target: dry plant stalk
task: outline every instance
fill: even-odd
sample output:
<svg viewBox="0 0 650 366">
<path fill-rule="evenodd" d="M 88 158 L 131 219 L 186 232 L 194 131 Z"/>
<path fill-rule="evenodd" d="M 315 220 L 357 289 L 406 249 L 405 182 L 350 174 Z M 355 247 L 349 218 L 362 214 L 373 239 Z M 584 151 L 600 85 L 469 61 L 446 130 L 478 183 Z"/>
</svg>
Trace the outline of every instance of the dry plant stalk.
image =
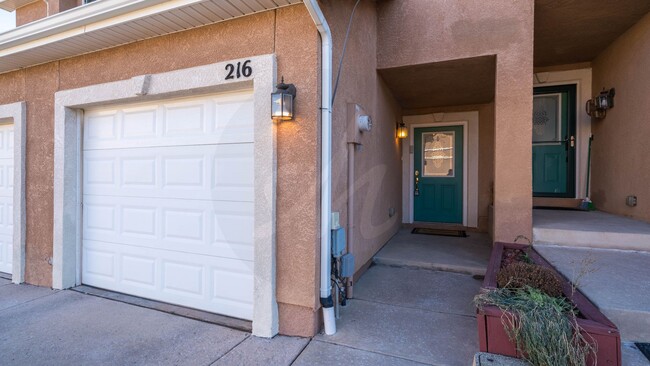
<svg viewBox="0 0 650 366">
<path fill-rule="evenodd" d="M 529 287 L 514 289 L 499 288 L 477 295 L 474 301 L 479 308 L 489 305 L 496 306 L 503 311 L 502 322 L 509 337 L 516 345 L 518 351 L 524 359 L 536 366 L 586 366 L 588 357 L 592 359 L 595 364 L 596 352 L 595 340 L 586 338 L 590 337 L 582 329 L 577 322 L 574 306 L 565 298 L 551 297 L 536 289 Z"/>
</svg>

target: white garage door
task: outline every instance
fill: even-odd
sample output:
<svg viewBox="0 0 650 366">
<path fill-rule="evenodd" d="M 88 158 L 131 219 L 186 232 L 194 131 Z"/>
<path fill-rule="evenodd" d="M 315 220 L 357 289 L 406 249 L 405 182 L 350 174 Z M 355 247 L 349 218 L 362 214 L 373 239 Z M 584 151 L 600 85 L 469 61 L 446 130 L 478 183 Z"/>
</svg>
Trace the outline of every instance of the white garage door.
<svg viewBox="0 0 650 366">
<path fill-rule="evenodd" d="M 253 126 L 253 91 L 160 102 L 143 105 L 115 107 L 86 111 L 84 125 L 82 282 L 93 286 L 246 319 L 252 319 L 253 305 L 253 237 L 254 217 Z"/>
<path fill-rule="evenodd" d="M 1 124 L 0 127 L 0 272 L 12 274 L 13 232 L 13 182 L 14 124 Z"/>
</svg>

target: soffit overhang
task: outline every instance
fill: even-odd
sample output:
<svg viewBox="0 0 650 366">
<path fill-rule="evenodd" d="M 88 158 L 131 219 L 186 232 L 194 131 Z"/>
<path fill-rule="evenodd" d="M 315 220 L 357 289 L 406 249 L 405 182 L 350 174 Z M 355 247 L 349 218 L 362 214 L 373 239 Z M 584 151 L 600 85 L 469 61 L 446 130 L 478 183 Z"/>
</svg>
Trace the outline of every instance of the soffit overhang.
<svg viewBox="0 0 650 366">
<path fill-rule="evenodd" d="M 553 0 L 535 0 L 534 56 L 534 66 L 540 67 L 591 62 L 606 48 L 650 11 L 650 0 L 565 0 L 561 1 Z"/>
<path fill-rule="evenodd" d="M 420 110 L 430 108 L 480 104 L 488 103 L 494 100 L 495 90 L 496 56 L 484 56 L 391 68 L 379 69 L 379 73 L 402 108 L 406 111 Z"/>
<path fill-rule="evenodd" d="M 220 22 L 299 3 L 303 0 L 105 0 L 99 0 L 94 2 L 39 20 L 0 34 L 0 73 L 6 72 L 92 52 L 138 41 Z"/>
</svg>

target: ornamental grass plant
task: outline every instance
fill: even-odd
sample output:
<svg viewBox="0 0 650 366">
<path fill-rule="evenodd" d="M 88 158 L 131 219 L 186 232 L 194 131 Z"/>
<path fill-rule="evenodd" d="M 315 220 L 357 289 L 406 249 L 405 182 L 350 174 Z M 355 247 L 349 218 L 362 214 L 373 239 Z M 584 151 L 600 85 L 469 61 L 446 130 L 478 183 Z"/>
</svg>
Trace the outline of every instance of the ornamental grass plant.
<svg viewBox="0 0 650 366">
<path fill-rule="evenodd" d="M 586 338 L 576 320 L 576 309 L 566 297 L 554 297 L 529 286 L 513 289 L 510 285 L 500 288 L 489 290 L 476 296 L 474 302 L 480 308 L 492 305 L 502 310 L 502 322 L 509 337 L 515 344 L 518 351 L 526 361 L 536 366 L 586 366 L 588 358 L 596 365 L 596 356 L 595 341 Z"/>
</svg>

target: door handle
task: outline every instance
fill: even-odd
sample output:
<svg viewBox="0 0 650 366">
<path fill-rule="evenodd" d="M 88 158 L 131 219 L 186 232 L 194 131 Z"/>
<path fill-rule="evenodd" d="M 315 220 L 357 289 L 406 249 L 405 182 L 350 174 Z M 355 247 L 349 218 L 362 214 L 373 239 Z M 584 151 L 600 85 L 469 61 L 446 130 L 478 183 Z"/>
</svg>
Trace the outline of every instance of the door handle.
<svg viewBox="0 0 650 366">
<path fill-rule="evenodd" d="M 563 142 L 565 143 L 565 148 L 568 152 L 569 147 L 572 148 L 576 147 L 575 146 L 575 136 L 570 136 L 570 138 L 566 138 Z"/>
<path fill-rule="evenodd" d="M 419 170 L 415 170 L 415 180 L 414 178 L 415 183 L 414 194 L 415 196 L 419 196 Z"/>
</svg>

